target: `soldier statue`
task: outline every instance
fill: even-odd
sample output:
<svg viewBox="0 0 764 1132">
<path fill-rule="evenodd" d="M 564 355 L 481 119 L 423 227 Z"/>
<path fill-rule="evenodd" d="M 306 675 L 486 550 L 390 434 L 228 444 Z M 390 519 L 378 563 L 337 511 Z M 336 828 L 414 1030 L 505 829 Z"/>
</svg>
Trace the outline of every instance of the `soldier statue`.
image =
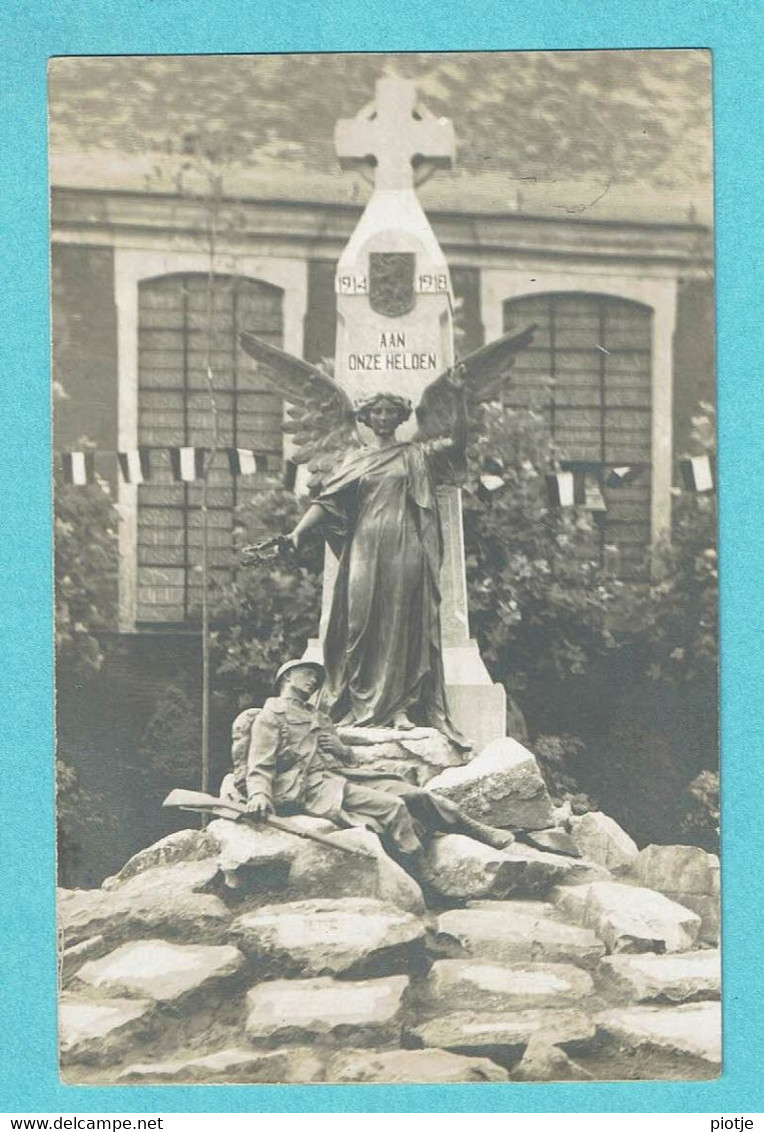
<svg viewBox="0 0 764 1132">
<path fill-rule="evenodd" d="M 425 848 L 430 835 L 439 832 L 462 833 L 498 849 L 513 843 L 513 833 L 487 826 L 469 817 L 458 806 L 396 775 L 358 767 L 354 751 L 343 742 L 331 718 L 314 699 L 326 676 L 321 664 L 295 659 L 281 666 L 275 677 L 274 695 L 259 709 L 247 709 L 234 724 L 234 770 L 221 790 L 222 797 L 245 799 L 247 812 L 256 820 L 266 821 L 270 815 L 307 814 L 327 819 L 344 828 L 365 827 L 377 833 L 390 854 L 425 885 L 431 879 Z"/>
</svg>

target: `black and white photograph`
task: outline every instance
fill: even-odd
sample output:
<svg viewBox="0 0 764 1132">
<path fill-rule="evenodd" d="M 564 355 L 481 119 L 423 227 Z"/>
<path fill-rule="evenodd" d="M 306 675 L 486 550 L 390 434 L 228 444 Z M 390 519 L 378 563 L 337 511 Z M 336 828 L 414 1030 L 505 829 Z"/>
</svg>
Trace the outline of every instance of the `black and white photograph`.
<svg viewBox="0 0 764 1132">
<path fill-rule="evenodd" d="M 711 52 L 683 49 L 468 53 L 58 56 L 48 66 L 54 505 L 59 1073 L 66 1085 L 703 1081 L 721 1074 L 718 684 Z"/>
</svg>

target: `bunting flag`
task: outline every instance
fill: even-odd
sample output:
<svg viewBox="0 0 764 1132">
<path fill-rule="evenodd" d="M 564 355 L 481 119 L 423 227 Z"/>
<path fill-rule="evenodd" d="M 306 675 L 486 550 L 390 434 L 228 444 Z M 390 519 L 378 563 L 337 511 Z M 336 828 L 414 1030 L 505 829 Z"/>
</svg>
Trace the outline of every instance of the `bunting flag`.
<svg viewBox="0 0 764 1132">
<path fill-rule="evenodd" d="M 232 475 L 244 475 L 263 474 L 267 472 L 267 460 L 265 456 L 257 453 L 252 449 L 232 448 L 227 450 L 230 470 Z"/>
<path fill-rule="evenodd" d="M 550 506 L 562 508 L 572 507 L 583 502 L 583 476 L 574 474 L 571 470 L 546 474 L 545 478 Z"/>
<path fill-rule="evenodd" d="M 183 447 L 173 447 L 169 448 L 171 466 L 174 480 L 178 482 L 192 482 L 203 477 L 205 469 L 205 461 L 208 449 L 185 446 Z"/>
<path fill-rule="evenodd" d="M 92 450 L 87 452 L 79 451 L 72 451 L 62 455 L 64 475 L 64 482 L 79 486 L 95 483 L 95 454 Z"/>
<path fill-rule="evenodd" d="M 478 479 L 478 497 L 486 502 L 496 492 L 505 486 L 505 466 L 503 460 L 498 457 L 488 457 L 483 461 L 481 474 Z"/>
<path fill-rule="evenodd" d="M 700 493 L 713 491 L 715 486 L 715 474 L 714 463 L 711 457 L 707 455 L 693 457 L 685 457 L 680 460 L 680 468 L 685 488 L 689 491 Z"/>
<path fill-rule="evenodd" d="M 479 494 L 485 493 L 490 496 L 504 486 L 505 482 L 504 477 L 496 473 L 483 473 L 479 478 L 479 489 Z"/>
<path fill-rule="evenodd" d="M 606 477 L 605 481 L 606 487 L 616 488 L 635 481 L 641 474 L 642 468 L 630 465 L 610 468 Z"/>
<path fill-rule="evenodd" d="M 607 511 L 607 506 L 604 498 L 597 478 L 593 476 L 586 476 L 584 482 L 584 496 L 583 507 L 592 512 L 603 512 Z"/>
<path fill-rule="evenodd" d="M 139 484 L 143 483 L 151 478 L 150 452 L 146 447 L 116 453 L 124 482 L 130 484 Z"/>
<path fill-rule="evenodd" d="M 565 470 L 545 475 L 549 503 L 553 508 L 579 507 L 592 512 L 604 512 L 608 509 L 600 487 L 598 477 L 579 472 Z"/>
</svg>

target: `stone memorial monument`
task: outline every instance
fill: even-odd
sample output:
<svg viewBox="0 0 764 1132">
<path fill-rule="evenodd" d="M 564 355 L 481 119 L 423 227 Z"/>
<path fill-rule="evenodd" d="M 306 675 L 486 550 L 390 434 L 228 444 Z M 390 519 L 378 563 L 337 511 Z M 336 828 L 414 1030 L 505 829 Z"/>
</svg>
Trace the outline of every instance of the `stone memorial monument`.
<svg viewBox="0 0 764 1132">
<path fill-rule="evenodd" d="M 352 118 L 337 123 L 335 144 L 342 167 L 361 170 L 374 184 L 374 191 L 338 263 L 336 275 L 337 325 L 333 383 L 315 368 L 245 334 L 241 343 L 257 362 L 262 377 L 273 384 L 291 405 L 300 461 L 308 463 L 318 491 L 349 450 L 364 443 L 352 410 L 381 393 L 418 405 L 416 420 L 399 415 L 394 443 L 431 439 L 453 431 L 456 391 L 463 387 L 464 410 L 493 394 L 519 349 L 530 341 L 532 328 L 508 335 L 460 360 L 458 379 L 454 380 L 453 295 L 447 263 L 417 196 L 414 185 L 454 160 L 454 137 L 451 123 L 430 114 L 417 100 L 415 84 L 394 77 L 378 80 L 375 100 Z M 492 681 L 469 631 L 460 491 L 455 477 L 440 477 L 437 487 L 437 510 L 442 533 L 442 561 L 439 572 L 439 649 L 451 722 L 477 751 L 506 733 L 505 689 Z M 309 644 L 305 659 L 332 661 L 325 648 L 339 560 L 327 541 L 320 637 Z"/>
</svg>

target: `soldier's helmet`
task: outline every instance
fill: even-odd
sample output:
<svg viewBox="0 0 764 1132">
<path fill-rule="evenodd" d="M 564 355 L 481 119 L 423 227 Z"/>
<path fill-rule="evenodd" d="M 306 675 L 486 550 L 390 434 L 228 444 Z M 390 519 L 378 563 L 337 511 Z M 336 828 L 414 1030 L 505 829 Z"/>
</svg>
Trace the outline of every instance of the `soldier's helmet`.
<svg viewBox="0 0 764 1132">
<path fill-rule="evenodd" d="M 290 671 L 299 667 L 307 667 L 312 668 L 315 672 L 319 685 L 322 684 L 325 678 L 325 669 L 320 663 L 307 660 L 298 659 L 285 662 L 277 671 L 274 680 L 274 687 L 277 693 L 284 676 Z"/>
</svg>

